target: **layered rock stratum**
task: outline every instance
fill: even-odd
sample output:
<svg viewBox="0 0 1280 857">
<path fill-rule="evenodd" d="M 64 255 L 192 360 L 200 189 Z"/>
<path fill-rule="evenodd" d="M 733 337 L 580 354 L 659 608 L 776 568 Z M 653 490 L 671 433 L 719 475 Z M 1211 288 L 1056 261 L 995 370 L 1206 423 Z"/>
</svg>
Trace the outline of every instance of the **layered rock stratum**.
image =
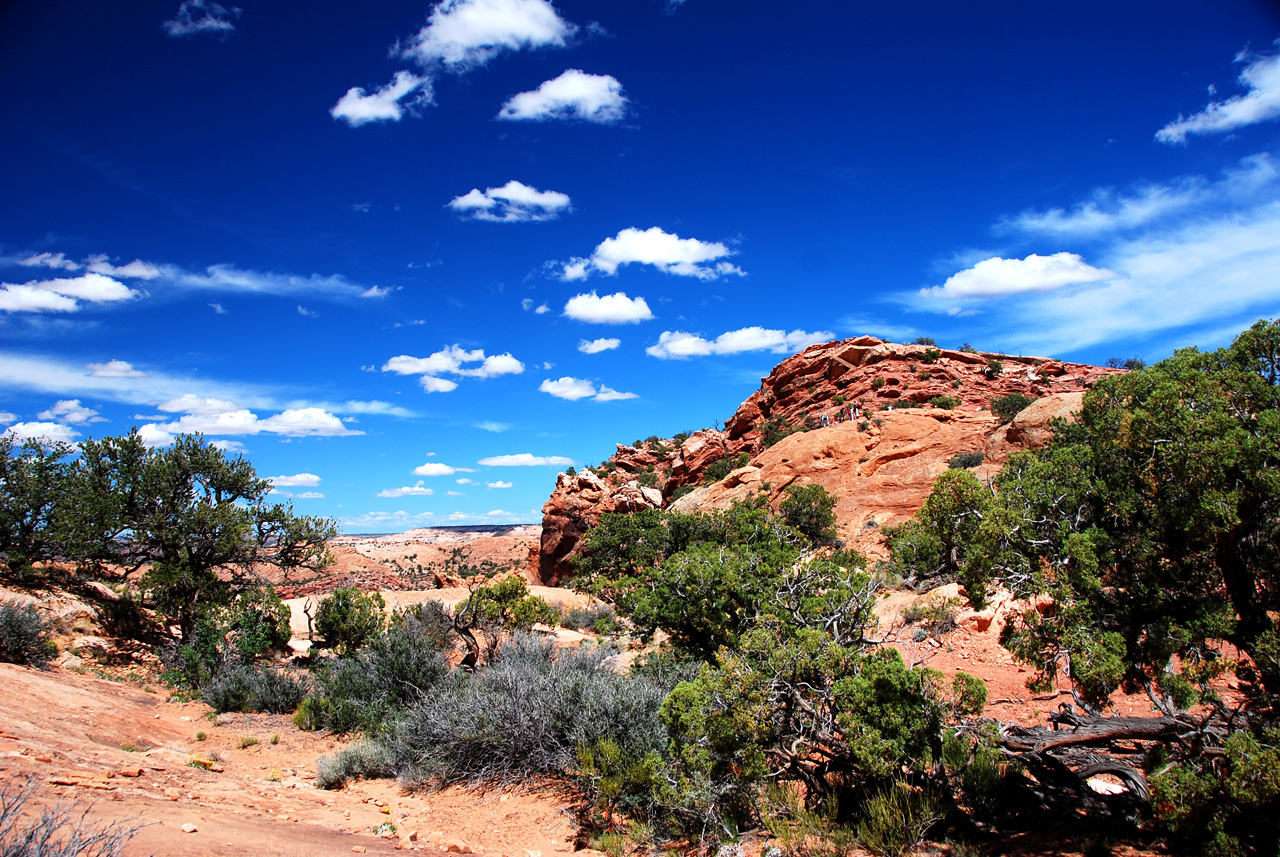
<svg viewBox="0 0 1280 857">
<path fill-rule="evenodd" d="M 981 453 L 983 460 L 974 470 L 982 477 L 993 476 L 1012 452 L 1043 445 L 1051 435 L 1050 420 L 1078 410 L 1084 393 L 1101 377 L 1121 370 L 1047 359 L 889 343 L 870 336 L 815 345 L 779 363 L 720 430 L 706 429 L 681 437 L 622 446 L 600 467 L 561 475 L 545 506 L 536 572 L 530 575 L 551 586 L 570 576 L 583 534 L 605 513 L 657 508 L 691 511 L 723 508 L 753 493 L 764 493 L 774 504 L 790 484 L 821 484 L 838 498 L 836 512 L 841 539 L 872 557 L 884 554 L 880 529 L 907 519 L 921 507 L 934 481 L 958 453 Z M 990 409 L 992 402 L 1015 392 L 1035 401 L 1005 424 Z M 860 408 L 852 420 L 841 419 L 851 405 Z M 951 408 L 930 403 L 941 397 L 951 398 Z"/>
</svg>

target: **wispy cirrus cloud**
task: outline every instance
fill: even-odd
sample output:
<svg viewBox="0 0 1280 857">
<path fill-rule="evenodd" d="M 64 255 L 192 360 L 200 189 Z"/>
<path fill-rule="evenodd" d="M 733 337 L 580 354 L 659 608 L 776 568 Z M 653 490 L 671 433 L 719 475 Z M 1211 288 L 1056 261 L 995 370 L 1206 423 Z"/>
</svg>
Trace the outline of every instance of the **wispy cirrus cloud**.
<svg viewBox="0 0 1280 857">
<path fill-rule="evenodd" d="M 508 466 L 575 466 L 577 462 L 570 458 L 563 456 L 537 456 L 530 453 L 520 453 L 495 456 L 480 459 L 477 463 L 483 466 L 503 467 Z"/>
<path fill-rule="evenodd" d="M 722 242 L 708 242 L 693 238 L 682 238 L 657 226 L 645 230 L 627 228 L 601 242 L 589 257 L 577 257 L 560 264 L 560 279 L 568 281 L 585 279 L 593 273 L 615 275 L 619 268 L 631 264 L 650 265 L 668 274 L 693 277 L 703 280 L 712 280 L 731 275 L 744 276 L 746 272 L 724 259 L 736 253 Z"/>
<path fill-rule="evenodd" d="M 1203 135 L 1224 133 L 1243 127 L 1274 119 L 1280 118 L 1280 51 L 1269 55 L 1257 56 L 1242 50 L 1235 58 L 1236 62 L 1245 64 L 1237 80 L 1248 92 L 1220 101 L 1210 102 L 1205 108 L 1189 117 L 1180 116 L 1159 130 L 1155 136 L 1158 141 L 1168 144 L 1185 143 L 1189 134 Z"/>
<path fill-rule="evenodd" d="M 542 83 L 537 89 L 516 94 L 504 104 L 497 116 L 500 120 L 519 121 L 575 120 L 601 124 L 616 124 L 626 117 L 629 103 L 618 80 L 610 75 L 589 74 L 577 69 L 569 69 L 557 77 Z"/>
<path fill-rule="evenodd" d="M 240 17 L 241 9 L 234 7 L 226 7 L 212 0 L 186 0 L 180 6 L 174 18 L 163 22 L 162 28 L 169 36 L 178 37 L 208 33 L 226 35 L 235 29 L 234 19 Z"/>
<path fill-rule="evenodd" d="M 902 304 L 925 312 L 966 313 L 966 327 L 1004 350 L 1065 355 L 1105 342 L 1145 341 L 1155 336 L 1180 336 L 1182 341 L 1220 341 L 1224 330 L 1237 329 L 1262 316 L 1273 316 L 1280 300 L 1280 202 L 1276 200 L 1277 171 L 1267 155 L 1254 155 L 1213 182 L 1194 175 L 1120 194 L 1106 189 L 1069 208 L 1024 213 L 996 224 L 1001 232 L 1041 243 L 1048 240 L 1077 245 L 1088 254 L 1068 251 L 1008 259 L 994 256 L 952 275 L 945 284 L 898 296 Z"/>
<path fill-rule="evenodd" d="M 568 195 L 555 191 L 541 191 L 512 179 L 501 187 L 491 187 L 482 192 L 477 188 L 452 200 L 447 206 L 462 215 L 471 219 L 495 222 L 522 222 L 550 220 L 571 209 L 571 201 Z"/>
<path fill-rule="evenodd" d="M 830 331 L 807 332 L 802 330 L 789 331 L 752 326 L 724 333 L 710 340 L 696 334 L 680 331 L 665 331 L 660 335 L 658 343 L 646 349 L 646 354 L 661 359 L 686 359 L 692 357 L 734 354 L 755 351 L 767 351 L 775 353 L 797 352 L 811 345 L 832 340 L 836 336 Z"/>
</svg>

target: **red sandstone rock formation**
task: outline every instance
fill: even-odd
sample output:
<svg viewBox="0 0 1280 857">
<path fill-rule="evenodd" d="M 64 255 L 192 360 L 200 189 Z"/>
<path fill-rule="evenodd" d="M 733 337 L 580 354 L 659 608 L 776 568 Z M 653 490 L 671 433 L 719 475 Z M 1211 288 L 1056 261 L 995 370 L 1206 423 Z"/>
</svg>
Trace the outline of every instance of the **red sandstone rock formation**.
<svg viewBox="0 0 1280 857">
<path fill-rule="evenodd" d="M 842 539 L 873 556 L 883 552 L 879 529 L 910 517 L 922 504 L 934 479 L 947 469 L 947 460 L 961 452 L 983 452 L 979 475 L 993 475 L 1011 451 L 1043 445 L 1050 435 L 1048 420 L 1076 411 L 1083 394 L 1098 378 L 1119 370 L 1049 360 L 887 343 L 869 336 L 812 346 L 780 363 L 729 419 L 723 431 L 703 429 L 677 443 L 669 440 L 632 447 L 619 444 L 616 453 L 599 468 L 572 476 L 562 474 L 545 508 L 536 576 L 552 586 L 572 572 L 571 561 L 583 533 L 605 512 L 669 507 L 684 511 L 725 507 L 751 493 L 764 491 L 773 502 L 792 483 L 820 483 L 838 497 L 837 516 Z M 989 410 L 990 402 L 1012 392 L 1037 400 L 1005 426 Z M 706 468 L 725 459 L 733 460 L 727 476 L 703 486 Z M 765 447 L 766 426 L 777 434 L 810 426 Z M 950 410 L 928 404 L 937 397 L 951 397 L 960 403 Z M 851 421 L 840 421 L 840 411 L 855 404 L 863 414 Z M 748 456 L 746 466 L 736 466 L 743 452 Z M 831 425 L 821 427 L 824 413 Z"/>
</svg>

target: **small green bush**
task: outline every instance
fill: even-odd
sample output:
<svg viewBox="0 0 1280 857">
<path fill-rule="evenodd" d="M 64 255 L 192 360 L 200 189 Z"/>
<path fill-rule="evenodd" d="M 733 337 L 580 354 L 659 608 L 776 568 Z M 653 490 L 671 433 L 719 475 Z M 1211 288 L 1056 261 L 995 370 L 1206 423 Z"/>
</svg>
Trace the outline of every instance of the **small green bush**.
<svg viewBox="0 0 1280 857">
<path fill-rule="evenodd" d="M 1036 401 L 1020 393 L 1011 393 L 990 402 L 990 410 L 996 414 L 1002 424 L 1012 420 L 1019 413 Z"/>
<path fill-rule="evenodd" d="M 785 489 L 787 496 L 778 507 L 779 515 L 785 523 L 818 544 L 830 544 L 836 540 L 836 515 L 834 510 L 837 498 L 820 485 L 815 484 L 803 485 L 792 484 Z"/>
<path fill-rule="evenodd" d="M 606 604 L 594 604 L 588 607 L 576 607 L 565 612 L 559 623 L 565 627 L 577 631 L 588 629 L 596 630 L 597 625 L 608 629 L 616 626 L 617 621 L 614 609 Z"/>
<path fill-rule="evenodd" d="M 878 377 L 873 378 L 870 385 L 873 390 L 878 390 L 884 387 L 886 382 L 884 378 L 880 376 L 876 376 Z"/>
<path fill-rule="evenodd" d="M 951 389 L 960 389 L 962 385 L 962 381 L 959 379 L 953 379 L 950 383 Z"/>
<path fill-rule="evenodd" d="M 384 745 L 375 741 L 361 740 L 330 756 L 321 756 L 317 761 L 316 785 L 323 789 L 330 790 L 342 788 L 349 780 L 386 778 L 394 775 L 394 758 L 390 750 Z"/>
<path fill-rule="evenodd" d="M 689 438 L 690 434 L 689 432 L 678 432 L 672 439 L 673 446 L 680 447 Z"/>
<path fill-rule="evenodd" d="M 936 340 L 934 337 L 924 336 L 920 336 L 913 340 L 913 344 L 931 346 L 936 345 Z"/>
<path fill-rule="evenodd" d="M 47 639 L 48 625 L 33 604 L 20 604 L 15 601 L 0 602 L 0 661 L 44 669 L 56 653 L 56 646 Z"/>
<path fill-rule="evenodd" d="M 232 660 L 225 663 L 201 689 L 201 699 L 219 713 L 228 711 L 259 712 L 282 714 L 293 712 L 307 695 L 310 685 L 307 674 L 299 671 L 275 668 L 268 665 L 254 665 Z"/>
<path fill-rule="evenodd" d="M 926 349 L 920 358 L 921 362 L 928 364 L 934 364 L 942 357 L 942 351 L 931 347 Z"/>
<path fill-rule="evenodd" d="M 985 369 L 984 374 L 987 379 L 994 380 L 1004 373 L 1004 367 L 1002 362 L 993 358 L 989 360 Z"/>
<path fill-rule="evenodd" d="M 871 796 L 863 806 L 863 818 L 857 828 L 858 836 L 864 846 L 877 857 L 898 857 L 919 846 L 928 830 L 941 818 L 936 798 L 926 792 L 915 790 L 905 783 L 896 782 Z"/>
<path fill-rule="evenodd" d="M 973 347 L 969 342 L 965 342 L 957 349 L 961 352 L 968 353 L 978 353 L 977 349 Z"/>
<path fill-rule="evenodd" d="M 385 621 L 385 602 L 378 592 L 365 593 L 356 587 L 343 587 L 335 590 L 319 603 L 314 622 L 315 629 L 323 637 L 326 648 L 333 649 L 343 656 L 350 655 L 360 648 L 383 628 Z"/>
<path fill-rule="evenodd" d="M 963 452 L 955 455 L 947 461 L 948 465 L 951 469 L 960 468 L 965 469 L 976 467 L 982 464 L 984 460 L 984 454 L 981 452 Z"/>
<path fill-rule="evenodd" d="M 959 406 L 961 402 L 959 398 L 951 396 L 936 396 L 929 399 L 929 404 L 937 408 L 948 410 L 953 409 Z"/>
</svg>

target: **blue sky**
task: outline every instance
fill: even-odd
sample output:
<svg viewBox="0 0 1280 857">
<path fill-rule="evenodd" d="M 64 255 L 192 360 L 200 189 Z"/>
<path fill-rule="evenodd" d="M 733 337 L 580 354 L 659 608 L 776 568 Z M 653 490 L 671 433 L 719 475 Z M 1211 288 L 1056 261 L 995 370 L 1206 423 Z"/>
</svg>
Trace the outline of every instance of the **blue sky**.
<svg viewBox="0 0 1280 857">
<path fill-rule="evenodd" d="M 1266 2 L 948 3 L 464 0 L 428 3 L 15 0 L 0 5 L 0 77 L 6 96 L 0 158 L 0 414 L 9 433 L 75 439 L 140 429 L 154 445 L 192 429 L 249 458 L 301 512 L 336 517 L 347 532 L 390 531 L 412 526 L 535 521 L 560 469 L 604 460 L 617 443 L 723 422 L 777 361 L 815 341 L 868 334 L 1090 361 L 1137 355 L 1156 360 L 1181 345 L 1219 346 L 1254 319 L 1280 314 L 1280 17 Z"/>
</svg>

